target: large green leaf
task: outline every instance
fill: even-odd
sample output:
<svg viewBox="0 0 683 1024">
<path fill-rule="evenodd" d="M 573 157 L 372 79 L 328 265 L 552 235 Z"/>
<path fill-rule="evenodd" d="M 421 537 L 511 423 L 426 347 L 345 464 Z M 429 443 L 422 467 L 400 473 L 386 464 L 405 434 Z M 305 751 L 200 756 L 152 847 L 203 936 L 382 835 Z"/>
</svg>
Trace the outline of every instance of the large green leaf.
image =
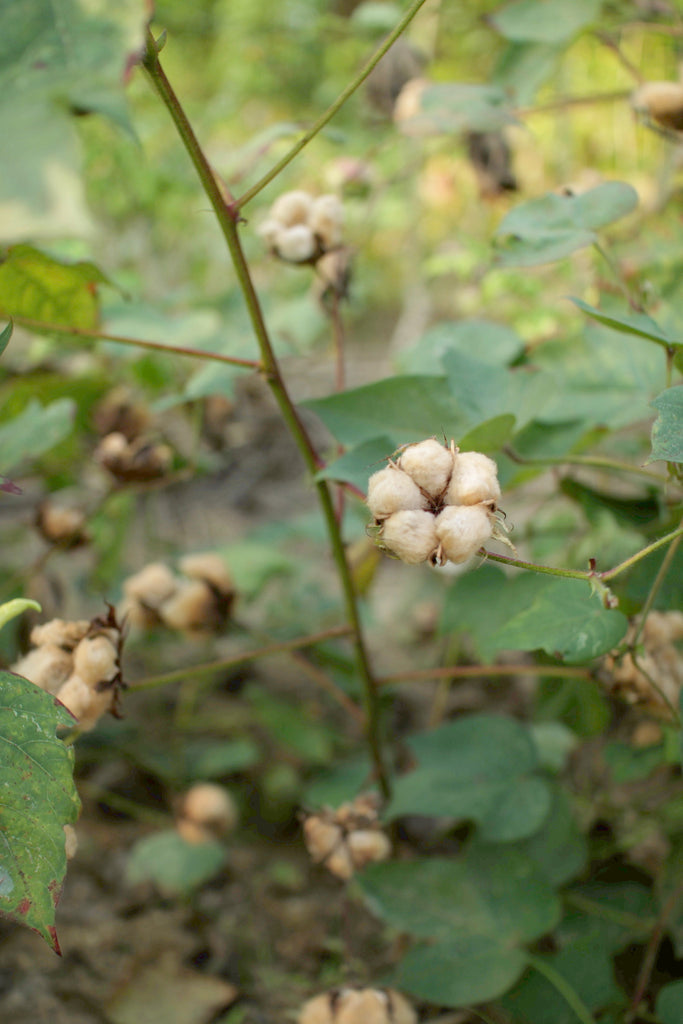
<svg viewBox="0 0 683 1024">
<path fill-rule="evenodd" d="M 682 345 L 681 341 L 674 341 L 654 320 L 644 313 L 615 314 L 602 311 L 572 296 L 571 301 L 581 310 L 593 319 L 619 332 L 633 335 L 650 340 L 666 348 Z"/>
<path fill-rule="evenodd" d="M 365 493 L 370 475 L 383 467 L 386 458 L 392 454 L 395 448 L 393 441 L 385 435 L 365 442 L 353 448 L 328 464 L 325 468 L 316 474 L 316 479 L 328 479 L 349 482 Z"/>
<path fill-rule="evenodd" d="M 550 375 L 543 372 L 529 372 L 524 369 L 514 370 L 504 367 L 492 366 L 475 356 L 452 349 L 443 356 L 443 364 L 447 375 L 448 383 L 458 408 L 466 418 L 468 428 L 472 428 L 483 422 L 506 413 L 515 416 L 515 427 L 519 429 L 535 418 L 542 418 L 554 389 Z"/>
<path fill-rule="evenodd" d="M 0 5 L 0 131 L 5 153 L 0 184 L 0 235 L 6 243 L 31 237 L 83 234 L 90 228 L 79 172 L 80 158 L 78 142 L 70 112 L 100 111 L 125 124 L 126 118 L 122 95 L 125 77 L 134 54 L 142 48 L 149 9 L 144 0 L 119 0 L 114 5 L 106 0 L 11 0 Z"/>
<path fill-rule="evenodd" d="M 21 414 L 0 427 L 0 459 L 3 470 L 7 471 L 18 466 L 26 459 L 35 459 L 53 447 L 66 437 L 72 429 L 75 412 L 75 403 L 69 399 L 62 398 L 45 407 L 41 407 L 38 402 L 32 401 Z"/>
<path fill-rule="evenodd" d="M 542 650 L 569 663 L 578 664 L 588 662 L 613 649 L 626 633 L 627 618 L 619 611 L 605 609 L 598 595 L 591 593 L 587 584 L 580 581 L 556 578 L 547 581 L 541 586 L 528 606 L 515 613 L 497 633 L 496 642 L 503 648 L 527 650 Z"/>
<path fill-rule="evenodd" d="M 530 835 L 539 829 L 550 809 L 551 797 L 548 785 L 538 774 L 538 757 L 529 730 L 519 722 L 499 716 L 471 715 L 448 723 L 428 733 L 416 736 L 408 741 L 417 766 L 396 780 L 392 796 L 386 811 L 388 819 L 408 814 L 442 816 L 477 821 L 482 837 L 493 841 L 510 842 Z"/>
<path fill-rule="evenodd" d="M 516 0 L 493 14 L 490 19 L 495 28 L 506 38 L 513 41 L 526 41 L 551 44 L 564 42 L 597 18 L 602 6 L 602 0 L 573 0 L 570 4 L 564 0 Z"/>
<path fill-rule="evenodd" d="M 634 211 L 638 202 L 638 195 L 631 185 L 621 182 L 606 182 L 580 195 L 561 195 L 550 193 L 517 206 L 503 219 L 497 231 L 498 247 L 497 263 L 506 266 L 530 266 L 555 261 L 597 241 L 596 230 Z"/>
<path fill-rule="evenodd" d="M 392 981 L 399 987 L 433 1003 L 455 1006 L 480 1002 L 501 995 L 523 971 L 526 961 L 522 946 L 550 930 L 559 918 L 559 904 L 551 887 L 541 876 L 535 864 L 518 850 L 497 846 L 486 848 L 476 845 L 459 859 L 430 858 L 373 865 L 358 876 L 358 883 L 373 912 L 394 927 L 432 943 L 429 947 L 417 946 L 400 962 Z"/>
<path fill-rule="evenodd" d="M 683 980 L 678 980 L 665 985 L 659 992 L 657 997 L 656 1008 L 658 1017 L 662 1024 L 679 1024 L 683 1017 Z"/>
<path fill-rule="evenodd" d="M 391 378 L 319 399 L 309 400 L 303 404 L 318 415 L 334 436 L 342 443 L 351 446 L 382 436 L 391 437 L 394 447 L 435 435 L 440 437 L 457 438 L 465 425 L 464 418 L 454 404 L 452 395 L 445 379 L 441 377 L 417 376 L 404 376 Z"/>
<path fill-rule="evenodd" d="M 0 265 L 0 317 L 25 317 L 53 324 L 91 329 L 98 325 L 98 300 L 96 285 L 105 282 L 106 278 L 99 269 L 89 262 L 70 263 L 57 260 L 28 245 L 19 245 L 11 248 Z"/>
<path fill-rule="evenodd" d="M 496 131 L 515 120 L 504 90 L 494 85 L 483 85 L 457 82 L 431 84 L 419 95 L 419 111 L 408 119 L 399 121 L 400 129 L 409 135 L 429 136 L 441 134 L 451 134 L 466 130 L 480 132 Z"/>
<path fill-rule="evenodd" d="M 403 372 L 419 374 L 432 373 L 438 376 L 443 374 L 443 356 L 454 350 L 475 356 L 479 360 L 488 365 L 499 366 L 506 365 L 522 354 L 524 348 L 522 340 L 509 326 L 481 318 L 468 318 L 461 320 L 440 322 L 429 328 L 414 346 L 402 352 L 397 361 L 399 367 Z"/>
<path fill-rule="evenodd" d="M 200 843 L 189 843 L 173 828 L 140 839 L 132 847 L 126 868 L 127 879 L 132 884 L 148 881 L 153 883 L 162 893 L 177 894 L 187 894 L 217 874 L 227 860 L 227 850 L 223 844 L 213 840 Z"/>
<path fill-rule="evenodd" d="M 683 463 L 683 385 L 677 385 L 661 393 L 650 403 L 658 410 L 658 416 L 653 425 L 651 437 L 652 443 L 652 450 L 648 462 L 660 460 Z"/>
<path fill-rule="evenodd" d="M 59 948 L 54 922 L 66 868 L 65 838 L 63 826 L 76 820 L 80 805 L 73 781 L 73 751 L 55 736 L 57 725 L 74 725 L 74 719 L 54 697 L 22 678 L 7 672 L 0 672 L 0 912 L 33 928 L 59 953 Z"/>
</svg>

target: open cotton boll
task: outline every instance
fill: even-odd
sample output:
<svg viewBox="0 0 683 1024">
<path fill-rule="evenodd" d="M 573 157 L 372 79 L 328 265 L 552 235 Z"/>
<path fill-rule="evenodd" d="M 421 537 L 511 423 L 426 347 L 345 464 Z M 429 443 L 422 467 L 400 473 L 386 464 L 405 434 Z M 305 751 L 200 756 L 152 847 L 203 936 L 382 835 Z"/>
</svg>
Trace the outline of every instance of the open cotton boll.
<svg viewBox="0 0 683 1024">
<path fill-rule="evenodd" d="M 454 456 L 450 448 L 445 447 L 435 439 L 428 439 L 421 442 L 410 445 L 404 450 L 398 462 L 399 467 L 411 477 L 417 485 L 425 490 L 434 498 L 439 497 L 444 491 L 449 482 L 453 470 Z"/>
<path fill-rule="evenodd" d="M 497 465 L 492 459 L 480 452 L 460 452 L 455 455 L 452 477 L 446 495 L 446 504 L 455 506 L 466 505 L 475 505 L 490 500 L 497 505 L 501 496 L 501 491 L 497 476 Z"/>
<path fill-rule="evenodd" d="M 222 558 L 213 552 L 205 552 L 185 556 L 179 561 L 178 566 L 181 572 L 189 578 L 203 580 L 216 589 L 219 593 L 227 595 L 233 592 L 234 588 L 232 579 Z"/>
<path fill-rule="evenodd" d="M 114 646 L 107 637 L 103 636 L 85 637 L 79 644 L 74 653 L 74 672 L 92 688 L 99 683 L 112 681 L 119 671 L 118 660 L 118 654 Z"/>
<path fill-rule="evenodd" d="M 359 869 L 372 862 L 377 862 L 387 859 L 391 853 L 391 843 L 387 835 L 378 829 L 358 829 L 349 833 L 346 842 L 350 853 L 354 868 Z"/>
<path fill-rule="evenodd" d="M 484 504 L 475 505 L 448 506 L 435 518 L 435 531 L 441 553 L 444 558 L 456 564 L 464 562 L 471 557 L 491 538 L 493 531 L 493 516 L 488 506 Z"/>
<path fill-rule="evenodd" d="M 683 84 L 673 81 L 653 81 L 645 83 L 634 92 L 631 98 L 631 105 L 636 112 L 645 114 L 664 128 L 676 130 L 683 130 Z"/>
<path fill-rule="evenodd" d="M 301 1008 L 298 1019 L 298 1024 L 417 1024 L 417 1016 L 409 1002 L 395 990 L 343 988 L 323 993 L 308 1000 Z"/>
<path fill-rule="evenodd" d="M 310 815 L 303 823 L 303 834 L 306 847 L 314 862 L 318 863 L 325 860 L 341 843 L 343 839 L 343 831 L 339 824 L 319 815 Z"/>
<path fill-rule="evenodd" d="M 310 227 L 305 224 L 298 224 L 291 227 L 283 227 L 277 235 L 275 246 L 277 254 L 286 261 L 297 263 L 304 262 L 312 258 L 317 249 L 315 237 Z"/>
<path fill-rule="evenodd" d="M 439 546 L 435 526 L 435 517 L 428 511 L 416 509 L 396 511 L 384 522 L 381 534 L 382 541 L 385 547 L 406 563 L 418 564 L 427 560 Z"/>
<path fill-rule="evenodd" d="M 35 646 L 50 644 L 61 647 L 65 650 L 72 650 L 76 646 L 89 630 L 91 623 L 87 620 L 68 620 L 54 619 L 36 626 L 32 630 L 30 636 L 31 643 Z"/>
<path fill-rule="evenodd" d="M 47 643 L 31 650 L 11 667 L 11 671 L 24 677 L 45 691 L 55 695 L 71 673 L 73 666 L 72 654 L 55 644 Z"/>
<path fill-rule="evenodd" d="M 125 580 L 123 584 L 123 591 L 126 597 L 137 600 L 147 608 L 158 609 L 161 604 L 175 593 L 178 585 L 177 581 L 171 570 L 163 562 L 149 563 L 139 572 Z"/>
<path fill-rule="evenodd" d="M 343 206 L 338 197 L 332 194 L 325 194 L 314 199 L 308 222 L 310 228 L 319 239 L 324 249 L 329 249 L 341 244 L 342 238 L 343 214 Z"/>
<path fill-rule="evenodd" d="M 92 728 L 103 714 L 111 708 L 113 691 L 109 690 L 99 692 L 91 687 L 79 676 L 73 673 L 60 689 L 57 695 L 58 698 L 78 721 L 79 727 L 84 731 Z"/>
<path fill-rule="evenodd" d="M 426 509 L 428 502 L 413 479 L 401 470 L 393 466 L 389 466 L 371 475 L 368 484 L 367 504 L 372 514 L 376 520 L 381 521 L 399 510 Z"/>
<path fill-rule="evenodd" d="M 270 210 L 269 217 L 286 227 L 305 224 L 308 222 L 313 204 L 313 199 L 311 195 L 303 190 L 292 190 L 281 195 L 273 204 Z"/>
<path fill-rule="evenodd" d="M 227 834 L 236 827 L 238 819 L 238 811 L 232 796 L 224 787 L 211 783 L 197 783 L 188 790 L 181 804 L 180 813 L 182 818 L 216 836 Z"/>
<path fill-rule="evenodd" d="M 269 217 L 258 227 L 257 232 L 264 240 L 269 247 L 273 248 L 276 246 L 277 238 L 283 227 L 282 222 Z"/>
<path fill-rule="evenodd" d="M 208 584 L 200 580 L 189 580 L 185 583 L 181 584 L 173 596 L 160 607 L 159 613 L 163 621 L 169 628 L 181 630 L 210 630 L 216 625 L 216 606 L 214 596 Z"/>
</svg>

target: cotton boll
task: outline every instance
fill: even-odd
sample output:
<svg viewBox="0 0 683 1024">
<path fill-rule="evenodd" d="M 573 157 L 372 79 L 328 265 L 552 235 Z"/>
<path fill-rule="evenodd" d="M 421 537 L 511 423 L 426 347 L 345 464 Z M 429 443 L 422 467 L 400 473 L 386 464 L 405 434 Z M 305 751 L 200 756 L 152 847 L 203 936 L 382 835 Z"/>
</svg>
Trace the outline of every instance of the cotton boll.
<svg viewBox="0 0 683 1024">
<path fill-rule="evenodd" d="M 319 815 L 310 815 L 303 823 L 303 834 L 306 847 L 313 861 L 317 863 L 325 860 L 341 843 L 343 839 L 343 831 L 339 825 Z"/>
<path fill-rule="evenodd" d="M 351 853 L 346 843 L 341 843 L 325 860 L 325 866 L 333 875 L 347 882 L 352 876 L 354 871 L 354 866 Z"/>
<path fill-rule="evenodd" d="M 178 564 L 180 571 L 189 578 L 202 580 L 208 583 L 220 593 L 226 595 L 232 594 L 234 588 L 232 579 L 222 558 L 213 552 L 207 552 L 184 556 Z"/>
<path fill-rule="evenodd" d="M 313 204 L 312 196 L 303 190 L 292 190 L 281 195 L 272 205 L 269 216 L 273 220 L 277 221 L 282 225 L 286 227 L 306 224 L 309 219 Z"/>
<path fill-rule="evenodd" d="M 381 534 L 383 545 L 405 562 L 411 564 L 418 564 L 427 560 L 436 550 L 439 544 L 435 528 L 435 518 L 430 512 L 422 510 L 404 510 L 393 513 L 384 523 Z"/>
<path fill-rule="evenodd" d="M 313 232 L 319 239 L 323 249 L 328 250 L 342 243 L 343 207 L 338 197 L 332 194 L 325 194 L 314 199 L 308 221 L 309 226 Z"/>
<path fill-rule="evenodd" d="M 77 852 L 78 841 L 76 832 L 72 825 L 66 824 L 63 827 L 65 839 L 65 852 L 67 860 L 72 860 Z"/>
<path fill-rule="evenodd" d="M 80 642 L 74 653 L 74 672 L 91 687 L 95 687 L 99 683 L 112 681 L 119 671 L 117 649 L 106 636 L 86 637 Z"/>
<path fill-rule="evenodd" d="M 435 520 L 435 532 L 443 558 L 456 564 L 464 562 L 471 557 L 491 538 L 493 531 L 493 518 L 489 506 L 482 504 L 462 506 L 446 506 Z"/>
<path fill-rule="evenodd" d="M 297 224 L 291 227 L 282 228 L 277 236 L 275 247 L 277 254 L 284 260 L 295 263 L 301 263 L 310 260 L 314 255 L 317 249 L 316 241 L 313 233 L 309 226 L 305 224 Z"/>
<path fill-rule="evenodd" d="M 398 462 L 399 467 L 411 477 L 419 487 L 423 489 L 434 498 L 438 498 L 445 490 L 449 482 L 453 470 L 454 460 L 453 452 L 435 439 L 429 439 L 409 446 L 403 452 Z"/>
<path fill-rule="evenodd" d="M 391 853 L 391 843 L 386 834 L 378 829 L 360 829 L 349 833 L 346 842 L 355 869 L 360 869 L 368 863 L 382 861 L 388 858 Z"/>
<path fill-rule="evenodd" d="M 30 635 L 31 643 L 35 646 L 40 646 L 46 644 L 52 644 L 67 650 L 72 650 L 88 632 L 91 623 L 87 620 L 77 620 L 73 621 L 54 619 L 33 628 Z"/>
<path fill-rule="evenodd" d="M 123 591 L 126 597 L 134 599 L 148 608 L 157 609 L 176 592 L 178 583 L 173 573 L 164 563 L 157 562 L 148 564 L 141 571 L 125 580 L 123 584 Z"/>
<path fill-rule="evenodd" d="M 215 597 L 210 588 L 206 583 L 200 580 L 190 580 L 179 586 L 173 596 L 163 603 L 159 609 L 159 613 L 162 620 L 169 628 L 180 630 L 208 630 L 216 627 L 216 604 Z"/>
<path fill-rule="evenodd" d="M 455 455 L 453 472 L 446 496 L 446 503 L 450 505 L 474 505 L 490 500 L 497 506 L 501 496 L 500 486 L 497 477 L 497 465 L 492 459 L 480 452 L 460 452 Z"/>
<path fill-rule="evenodd" d="M 211 783 L 198 783 L 190 788 L 185 795 L 181 805 L 180 812 L 182 818 L 207 831 L 213 835 L 223 835 L 234 829 L 237 823 L 238 817 L 237 807 L 231 795 L 224 787 Z"/>
<path fill-rule="evenodd" d="M 78 675 L 72 674 L 59 690 L 57 696 L 58 698 L 78 721 L 80 727 L 84 729 L 91 728 L 102 713 L 107 710 L 111 704 L 112 692 L 97 693 Z M 101 711 L 94 713 L 101 704 Z"/>
<path fill-rule="evenodd" d="M 631 101 L 632 106 L 635 111 L 646 115 L 664 128 L 678 131 L 683 130 L 683 84 L 672 81 L 645 82 L 632 96 Z"/>
<path fill-rule="evenodd" d="M 278 236 L 283 227 L 282 223 L 270 217 L 263 222 L 257 230 L 257 232 L 264 240 L 269 247 L 275 248 Z"/>
<path fill-rule="evenodd" d="M 372 475 L 369 480 L 368 485 L 367 503 L 370 511 L 376 520 L 380 521 L 401 510 L 411 510 L 426 509 L 428 502 L 413 479 L 401 470 L 393 466 L 389 466 Z"/>
<path fill-rule="evenodd" d="M 298 1024 L 334 1024 L 333 1005 L 333 1001 L 330 993 L 325 993 L 314 997 L 306 1002 L 302 1007 L 299 1013 L 298 1020 Z"/>
<path fill-rule="evenodd" d="M 11 670 L 17 674 L 23 676 L 35 685 L 48 692 L 55 695 L 71 673 L 73 668 L 73 661 L 71 653 L 54 644 L 47 643 L 33 649 L 12 666 Z"/>
</svg>

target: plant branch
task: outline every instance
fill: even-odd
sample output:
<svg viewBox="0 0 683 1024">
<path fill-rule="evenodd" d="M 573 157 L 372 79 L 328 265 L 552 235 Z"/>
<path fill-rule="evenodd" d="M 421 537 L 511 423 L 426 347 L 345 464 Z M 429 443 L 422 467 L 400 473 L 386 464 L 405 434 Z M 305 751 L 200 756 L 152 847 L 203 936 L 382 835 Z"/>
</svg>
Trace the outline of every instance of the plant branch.
<svg viewBox="0 0 683 1024">
<path fill-rule="evenodd" d="M 166 107 L 188 152 L 215 213 L 229 251 L 260 351 L 263 372 L 278 405 L 283 419 L 302 455 L 309 472 L 313 478 L 321 463 L 285 384 L 272 346 L 259 301 L 237 231 L 237 223 L 240 218 L 238 206 L 228 197 L 212 170 L 174 91 L 160 64 L 157 46 L 149 33 L 143 63 L 159 96 Z M 385 796 L 390 791 L 381 751 L 378 691 L 371 670 L 362 629 L 355 588 L 335 512 L 331 491 L 326 481 L 314 480 L 315 486 L 326 525 L 339 580 L 343 591 L 347 617 L 352 630 L 357 666 L 363 689 L 366 735 L 379 785 Z M 415 13 L 424 0 L 420 0 L 414 5 Z"/>
<path fill-rule="evenodd" d="M 108 341 L 129 346 L 211 361 L 216 361 L 259 371 L 263 365 L 258 361 L 239 358 L 196 348 L 172 345 L 165 343 L 122 336 L 95 329 L 89 329 L 47 322 L 12 314 L 11 319 L 16 323 L 29 329 L 44 332 L 65 334 L 80 337 Z M 0 313 L 0 316 L 6 316 L 9 320 L 9 315 Z"/>
<path fill-rule="evenodd" d="M 382 686 L 404 682 L 437 679 L 462 679 L 495 676 L 515 676 L 528 674 L 566 678 L 583 678 L 589 680 L 593 678 L 592 674 L 588 669 L 565 666 L 532 664 L 509 665 L 494 665 L 488 666 L 483 665 L 469 666 L 449 666 L 407 671 L 379 677 L 378 684 Z"/>
<path fill-rule="evenodd" d="M 679 546 L 681 542 L 682 537 L 678 536 L 671 544 L 662 562 L 654 580 L 642 609 L 637 628 L 632 641 L 634 651 L 644 627 L 647 617 L 652 609 L 654 602 L 663 582 L 667 575 Z M 680 525 L 683 526 L 683 520 Z"/>
<path fill-rule="evenodd" d="M 510 446 L 504 446 L 503 451 L 516 464 L 532 466 L 574 465 L 613 470 L 617 472 L 625 472 L 640 476 L 659 483 L 666 483 L 666 478 L 662 475 L 649 470 L 607 457 L 571 455 L 560 457 L 537 458 L 529 459 L 519 454 Z"/>
<path fill-rule="evenodd" d="M 280 653 L 311 647 L 326 640 L 348 635 L 351 631 L 349 626 L 344 625 L 292 640 L 273 643 L 234 655 L 228 658 L 192 666 L 145 678 L 130 684 L 131 692 L 143 691 L 178 682 L 183 682 L 189 677 L 198 678 L 229 670 L 256 660 Z"/>
<path fill-rule="evenodd" d="M 291 149 L 266 174 L 241 196 L 235 202 L 236 209 L 240 209 L 248 203 L 280 173 L 328 123 L 349 98 L 365 80 L 424 4 L 427 0 L 415 0 L 396 27 L 378 48 L 359 73 L 343 91 L 340 95 Z"/>
</svg>

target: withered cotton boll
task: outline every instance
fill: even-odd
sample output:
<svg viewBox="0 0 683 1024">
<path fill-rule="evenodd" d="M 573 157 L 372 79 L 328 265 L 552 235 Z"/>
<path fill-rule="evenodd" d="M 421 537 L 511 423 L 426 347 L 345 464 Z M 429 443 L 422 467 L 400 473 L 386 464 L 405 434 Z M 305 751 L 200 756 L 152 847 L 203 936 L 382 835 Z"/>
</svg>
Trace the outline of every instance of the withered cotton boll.
<svg viewBox="0 0 683 1024">
<path fill-rule="evenodd" d="M 416 484 L 434 498 L 438 498 L 445 490 L 449 482 L 453 470 L 454 458 L 453 452 L 435 439 L 429 439 L 406 447 L 402 453 L 398 462 L 399 468 L 408 474 Z"/>
<path fill-rule="evenodd" d="M 450 505 L 474 505 L 489 501 L 497 505 L 501 496 L 501 491 L 497 476 L 497 465 L 492 459 L 480 452 L 458 452 L 455 456 L 452 476 L 446 496 L 446 503 Z"/>
<path fill-rule="evenodd" d="M 367 504 L 373 517 L 378 521 L 384 520 L 389 516 L 401 510 L 424 510 L 428 504 L 428 500 L 421 492 L 418 486 L 410 476 L 397 467 L 391 465 L 371 475 L 368 483 Z"/>
<path fill-rule="evenodd" d="M 443 558 L 455 564 L 465 562 L 471 557 L 491 538 L 493 531 L 493 516 L 489 507 L 483 504 L 476 505 L 448 506 L 435 518 L 435 530 L 441 554 Z"/>
<path fill-rule="evenodd" d="M 410 564 L 418 564 L 427 560 L 436 550 L 439 542 L 435 527 L 435 518 L 430 512 L 421 510 L 403 510 L 394 513 L 384 522 L 381 533 L 382 544 L 403 561 Z"/>
</svg>

